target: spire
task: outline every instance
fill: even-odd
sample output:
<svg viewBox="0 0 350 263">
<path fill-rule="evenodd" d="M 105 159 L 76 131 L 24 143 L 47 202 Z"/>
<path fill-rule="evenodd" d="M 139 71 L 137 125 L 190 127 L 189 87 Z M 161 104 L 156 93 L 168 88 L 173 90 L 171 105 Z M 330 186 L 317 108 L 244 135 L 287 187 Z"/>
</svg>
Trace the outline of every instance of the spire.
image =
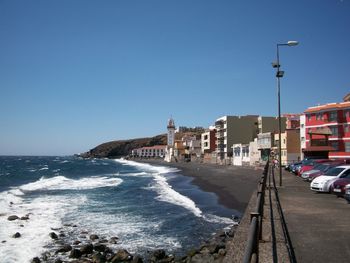
<svg viewBox="0 0 350 263">
<path fill-rule="evenodd" d="M 169 118 L 167 128 L 175 128 L 175 123 L 172 117 L 170 117 L 170 120 Z"/>
</svg>

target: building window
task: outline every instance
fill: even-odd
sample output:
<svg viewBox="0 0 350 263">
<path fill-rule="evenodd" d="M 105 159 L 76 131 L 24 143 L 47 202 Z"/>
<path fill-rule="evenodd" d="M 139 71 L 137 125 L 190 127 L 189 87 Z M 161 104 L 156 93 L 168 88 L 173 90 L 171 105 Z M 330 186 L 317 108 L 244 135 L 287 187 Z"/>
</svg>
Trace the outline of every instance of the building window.
<svg viewBox="0 0 350 263">
<path fill-rule="evenodd" d="M 308 114 L 307 117 L 308 121 L 311 121 L 312 117 L 311 114 Z"/>
<path fill-rule="evenodd" d="M 331 129 L 332 135 L 330 136 L 338 136 L 338 127 L 336 126 L 329 126 L 330 131 Z"/>
<path fill-rule="evenodd" d="M 347 109 L 343 111 L 344 115 L 344 119 L 349 118 L 350 118 L 350 109 Z"/>
<path fill-rule="evenodd" d="M 339 151 L 339 145 L 338 141 L 334 141 L 330 142 L 331 147 L 332 147 L 337 151 Z"/>
<path fill-rule="evenodd" d="M 301 141 L 304 142 L 305 142 L 305 137 L 301 137 Z"/>
<path fill-rule="evenodd" d="M 322 120 L 323 118 L 323 113 L 317 113 L 316 116 L 316 120 Z"/>
<path fill-rule="evenodd" d="M 337 121 L 337 111 L 331 111 L 330 113 L 329 111 L 329 116 L 328 120 L 331 121 Z"/>
<path fill-rule="evenodd" d="M 345 142 L 345 150 L 346 152 L 350 152 L 350 141 L 346 141 L 348 142 Z"/>
<path fill-rule="evenodd" d="M 236 156 L 240 156 L 240 147 L 235 147 L 234 150 L 234 155 Z"/>
<path fill-rule="evenodd" d="M 344 133 L 348 133 L 349 131 L 349 124 L 344 124 L 343 128 L 344 126 Z"/>
</svg>

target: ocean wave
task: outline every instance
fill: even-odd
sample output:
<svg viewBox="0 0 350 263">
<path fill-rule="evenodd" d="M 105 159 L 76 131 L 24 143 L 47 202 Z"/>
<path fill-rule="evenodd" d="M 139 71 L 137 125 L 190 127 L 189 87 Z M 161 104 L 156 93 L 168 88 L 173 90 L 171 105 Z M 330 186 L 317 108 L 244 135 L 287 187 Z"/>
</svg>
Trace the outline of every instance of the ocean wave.
<svg viewBox="0 0 350 263">
<path fill-rule="evenodd" d="M 175 173 L 180 171 L 179 169 L 171 167 L 161 166 L 156 166 L 144 163 L 137 162 L 128 160 L 120 159 L 116 159 L 115 161 L 124 165 L 129 165 L 138 168 L 147 172 L 162 174 L 171 173 Z"/>
<path fill-rule="evenodd" d="M 154 189 L 158 193 L 157 200 L 181 206 L 191 211 L 195 216 L 200 217 L 202 216 L 202 212 L 196 205 L 194 201 L 187 197 L 181 194 L 176 191 L 168 184 L 166 179 L 164 176 L 158 175 L 154 175 L 154 178 L 156 182 L 156 184 L 150 187 L 150 189 Z"/>
<path fill-rule="evenodd" d="M 205 220 L 208 222 L 212 223 L 216 223 L 230 225 L 234 225 L 238 224 L 237 222 L 232 219 L 227 217 L 223 217 L 211 214 L 206 214 L 208 215 L 204 215 L 203 218 Z"/>
<path fill-rule="evenodd" d="M 45 178 L 43 177 L 37 181 L 20 186 L 19 189 L 23 191 L 51 190 L 82 190 L 98 188 L 105 187 L 117 186 L 123 182 L 123 180 L 119 178 L 99 177 L 93 177 L 83 178 L 76 180 L 67 178 L 63 176 L 56 176 L 51 178 Z"/>
</svg>

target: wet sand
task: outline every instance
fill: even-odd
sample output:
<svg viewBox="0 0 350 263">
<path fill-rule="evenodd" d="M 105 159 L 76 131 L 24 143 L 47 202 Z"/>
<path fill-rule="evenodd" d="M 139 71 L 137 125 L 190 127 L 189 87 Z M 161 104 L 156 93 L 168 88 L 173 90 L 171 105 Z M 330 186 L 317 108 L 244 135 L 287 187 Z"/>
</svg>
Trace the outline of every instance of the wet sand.
<svg viewBox="0 0 350 263">
<path fill-rule="evenodd" d="M 258 182 L 262 174 L 262 167 L 251 167 L 227 166 L 212 164 L 196 163 L 192 162 L 184 163 L 168 163 L 161 160 L 145 159 L 139 159 L 135 161 L 157 165 L 175 167 L 181 170 L 181 175 L 192 177 L 193 179 L 192 183 L 200 187 L 203 191 L 215 193 L 218 197 L 219 203 L 227 208 L 234 209 L 242 213 L 244 212 L 253 192 L 257 189 Z"/>
</svg>

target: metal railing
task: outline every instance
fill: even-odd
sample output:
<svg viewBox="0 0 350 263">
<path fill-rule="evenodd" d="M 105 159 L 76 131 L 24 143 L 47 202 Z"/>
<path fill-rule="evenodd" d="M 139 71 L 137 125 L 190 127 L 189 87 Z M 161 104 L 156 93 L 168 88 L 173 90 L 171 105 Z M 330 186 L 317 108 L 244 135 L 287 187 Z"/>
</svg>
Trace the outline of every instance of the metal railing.
<svg viewBox="0 0 350 263">
<path fill-rule="evenodd" d="M 258 186 L 256 207 L 253 212 L 250 213 L 251 219 L 248 235 L 248 240 L 243 259 L 243 263 L 258 262 L 259 254 L 259 241 L 262 237 L 262 226 L 263 210 L 265 199 L 265 190 L 269 167 L 269 159 L 264 168 L 264 170 Z"/>
</svg>

